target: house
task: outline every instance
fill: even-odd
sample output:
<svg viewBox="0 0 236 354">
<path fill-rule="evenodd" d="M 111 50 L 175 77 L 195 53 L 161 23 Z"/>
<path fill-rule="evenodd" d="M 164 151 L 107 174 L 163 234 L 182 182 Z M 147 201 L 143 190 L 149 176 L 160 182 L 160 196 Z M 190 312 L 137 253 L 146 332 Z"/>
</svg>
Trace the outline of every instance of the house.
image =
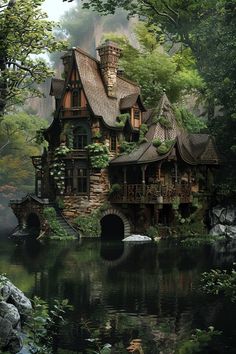
<svg viewBox="0 0 236 354">
<path fill-rule="evenodd" d="M 98 48 L 100 62 L 79 48 L 74 48 L 63 56 L 65 79 L 52 79 L 50 94 L 55 97 L 55 112 L 53 122 L 43 134 L 48 143 L 48 149 L 40 156 L 31 157 L 36 173 L 36 196 L 28 196 L 28 202 L 39 218 L 42 227 L 44 223 L 42 214 L 38 210 L 58 202 L 63 203 L 63 217 L 72 224 L 78 215 L 89 215 L 109 201 L 107 208 L 101 215 L 102 228 L 116 227 L 126 236 L 133 232 L 144 232 L 150 225 L 165 224 L 172 225 L 177 210 L 186 215 L 191 212 L 191 207 L 196 196 L 205 195 L 209 188 L 212 171 L 220 163 L 213 137 L 207 134 L 188 134 L 178 125 L 173 108 L 165 93 L 154 109 L 147 110 L 142 101 L 140 87 L 124 77 L 118 66 L 121 50 L 115 43 L 107 41 Z M 22 201 L 13 201 L 11 205 L 21 224 L 27 224 L 26 199 Z"/>
</svg>

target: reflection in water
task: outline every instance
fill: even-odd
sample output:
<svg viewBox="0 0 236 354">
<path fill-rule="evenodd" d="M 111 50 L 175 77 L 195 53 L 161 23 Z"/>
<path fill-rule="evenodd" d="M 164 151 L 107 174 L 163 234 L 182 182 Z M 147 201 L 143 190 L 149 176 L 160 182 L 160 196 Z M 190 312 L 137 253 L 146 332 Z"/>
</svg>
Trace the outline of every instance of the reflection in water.
<svg viewBox="0 0 236 354">
<path fill-rule="evenodd" d="M 132 339 L 138 338 L 142 340 L 142 347 L 145 354 L 172 353 L 179 341 L 188 336 L 192 328 L 206 328 L 211 325 L 225 332 L 221 340 L 220 348 L 223 353 L 226 345 L 233 347 L 235 343 L 235 331 L 234 320 L 236 312 L 230 303 L 223 303 L 221 298 L 209 298 L 198 292 L 198 281 L 201 273 L 208 270 L 216 264 L 225 266 L 225 260 L 229 259 L 230 247 L 225 252 L 225 258 L 220 251 L 210 247 L 198 248 L 193 250 L 180 248 L 173 242 L 161 242 L 157 245 L 151 243 L 139 245 L 127 245 L 122 243 L 104 244 L 99 241 L 85 240 L 81 245 L 77 242 L 64 243 L 56 242 L 44 245 L 36 244 L 28 244 L 16 247 L 9 242 L 2 242 L 0 246 L 0 273 L 6 272 L 11 279 L 31 297 L 35 294 L 44 298 L 50 303 L 54 297 L 67 298 L 75 308 L 70 315 L 69 325 L 65 327 L 60 342 L 60 347 L 64 349 L 64 353 L 85 353 L 88 346 L 86 339 L 92 335 L 81 324 L 85 319 L 90 321 L 90 331 L 96 335 L 101 343 L 111 343 L 116 354 L 126 353 L 126 349 Z M 227 353 L 234 354 L 235 350 L 228 348 Z"/>
</svg>

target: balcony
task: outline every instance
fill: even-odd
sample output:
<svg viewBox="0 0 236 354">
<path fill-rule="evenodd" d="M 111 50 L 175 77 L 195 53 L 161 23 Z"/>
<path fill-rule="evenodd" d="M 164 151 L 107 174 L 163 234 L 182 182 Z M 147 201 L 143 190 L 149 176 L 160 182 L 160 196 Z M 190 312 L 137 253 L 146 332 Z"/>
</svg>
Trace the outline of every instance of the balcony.
<svg viewBox="0 0 236 354">
<path fill-rule="evenodd" d="M 171 204 L 177 196 L 180 198 L 180 203 L 191 203 L 191 184 L 186 184 L 182 185 L 178 184 L 168 186 L 157 184 L 141 185 L 143 184 L 127 184 L 122 186 L 122 189 L 118 192 L 114 192 L 110 197 L 110 202 L 114 203 L 143 204 Z"/>
<path fill-rule="evenodd" d="M 61 110 L 61 117 L 64 118 L 77 118 L 88 117 L 90 114 L 87 107 L 76 107 L 74 108 L 65 108 Z"/>
</svg>

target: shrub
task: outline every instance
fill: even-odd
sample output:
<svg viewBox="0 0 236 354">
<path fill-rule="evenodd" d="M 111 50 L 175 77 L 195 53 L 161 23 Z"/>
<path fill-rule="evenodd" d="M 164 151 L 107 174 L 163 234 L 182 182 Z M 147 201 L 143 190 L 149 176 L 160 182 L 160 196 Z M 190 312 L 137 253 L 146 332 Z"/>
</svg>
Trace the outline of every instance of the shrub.
<svg viewBox="0 0 236 354">
<path fill-rule="evenodd" d="M 109 151 L 106 145 L 99 143 L 94 143 L 89 145 L 85 148 L 88 148 L 90 161 L 92 168 L 103 169 L 101 168 L 106 168 L 109 164 Z"/>
</svg>

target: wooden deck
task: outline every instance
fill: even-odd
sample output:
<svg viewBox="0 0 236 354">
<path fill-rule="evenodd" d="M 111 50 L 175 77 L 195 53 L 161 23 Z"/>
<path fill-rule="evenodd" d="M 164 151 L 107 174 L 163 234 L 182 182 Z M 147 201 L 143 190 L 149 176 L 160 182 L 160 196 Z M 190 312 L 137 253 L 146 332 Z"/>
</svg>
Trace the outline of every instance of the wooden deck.
<svg viewBox="0 0 236 354">
<path fill-rule="evenodd" d="M 123 186 L 119 192 L 112 193 L 110 197 L 110 202 L 114 203 L 145 204 L 171 204 L 178 196 L 180 203 L 191 203 L 192 200 L 191 195 L 191 185 L 188 184 L 184 185 L 175 184 L 177 185 L 168 186 L 157 184 L 141 185 L 143 184 L 128 184 Z"/>
</svg>

